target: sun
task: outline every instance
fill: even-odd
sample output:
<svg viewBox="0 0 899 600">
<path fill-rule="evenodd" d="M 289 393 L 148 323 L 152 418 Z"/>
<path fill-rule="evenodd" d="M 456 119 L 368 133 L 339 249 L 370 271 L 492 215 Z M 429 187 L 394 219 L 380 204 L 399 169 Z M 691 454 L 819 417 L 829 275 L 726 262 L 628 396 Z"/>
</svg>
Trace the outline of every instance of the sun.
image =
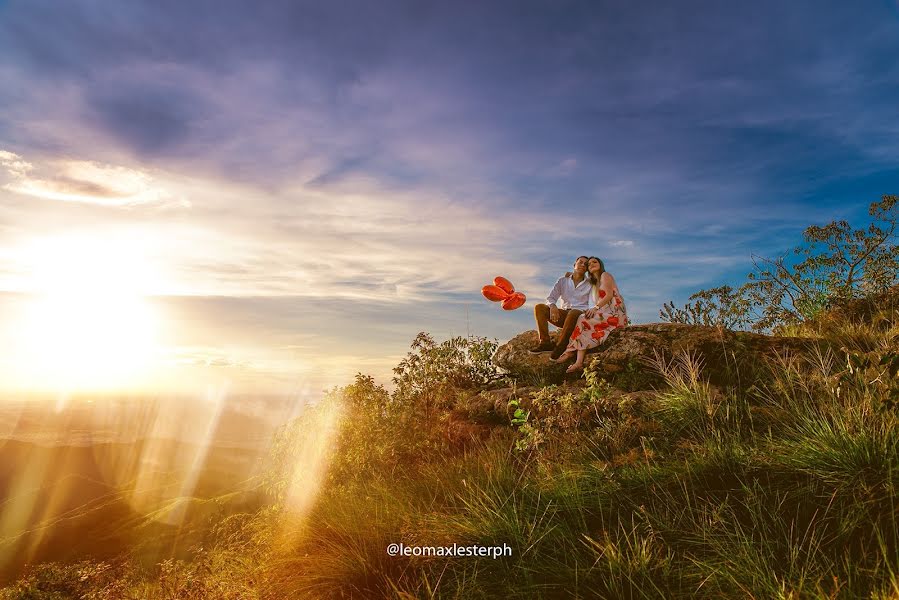
<svg viewBox="0 0 899 600">
<path fill-rule="evenodd" d="M 25 252 L 29 268 L 31 301 L 26 306 L 17 326 L 19 375 L 28 387 L 69 391 L 92 391 L 131 387 L 148 372 L 156 354 L 160 327 L 160 316 L 145 292 L 156 278 L 138 240 L 122 236 L 105 236 L 64 236 L 41 240 L 29 245 Z"/>
</svg>

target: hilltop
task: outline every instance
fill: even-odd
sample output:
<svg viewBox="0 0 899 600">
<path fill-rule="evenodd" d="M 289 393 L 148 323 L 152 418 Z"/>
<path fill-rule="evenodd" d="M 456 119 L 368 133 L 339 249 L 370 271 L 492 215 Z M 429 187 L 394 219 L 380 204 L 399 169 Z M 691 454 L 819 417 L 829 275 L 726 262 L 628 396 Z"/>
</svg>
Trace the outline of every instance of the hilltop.
<svg viewBox="0 0 899 600">
<path fill-rule="evenodd" d="M 896 516 L 899 455 L 899 420 L 896 409 L 899 326 L 897 287 L 887 293 L 832 307 L 801 324 L 770 335 L 680 323 L 643 324 L 617 330 L 590 358 L 583 376 L 568 376 L 545 355 L 527 354 L 536 332 L 526 331 L 501 344 L 482 338 L 454 338 L 440 343 L 421 333 L 397 368 L 393 393 L 363 374 L 283 429 L 264 463 L 265 476 L 252 484 L 267 494 L 260 508 L 219 506 L 219 515 L 189 524 L 202 544 L 148 564 L 133 555 L 35 566 L 1 597 L 184 598 L 562 597 L 639 598 L 891 598 L 899 594 L 899 543 Z M 385 548 L 394 542 L 410 546 L 509 545 L 513 555 L 496 558 L 390 557 Z"/>
</svg>

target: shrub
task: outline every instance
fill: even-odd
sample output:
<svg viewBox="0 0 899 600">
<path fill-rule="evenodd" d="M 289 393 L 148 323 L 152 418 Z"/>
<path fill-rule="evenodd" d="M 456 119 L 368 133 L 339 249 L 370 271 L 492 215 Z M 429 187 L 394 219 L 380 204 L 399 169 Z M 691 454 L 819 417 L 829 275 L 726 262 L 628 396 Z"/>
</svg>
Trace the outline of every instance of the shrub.
<svg viewBox="0 0 899 600">
<path fill-rule="evenodd" d="M 87 600 L 122 600 L 135 597 L 127 592 L 134 573 L 124 561 L 112 562 L 96 562 L 87 560 L 71 564 L 49 563 L 37 565 L 15 584 L 0 591 L 0 600 L 68 600 L 72 598 L 81 598 Z"/>
<path fill-rule="evenodd" d="M 526 412 L 521 409 L 518 400 L 513 400 L 511 406 L 516 409 L 513 425 L 518 425 L 521 435 L 515 446 L 520 450 L 533 450 L 543 447 L 547 441 L 552 441 L 555 448 L 572 444 L 572 439 L 577 439 L 580 433 L 590 430 L 595 423 L 609 408 L 605 405 L 605 401 L 612 389 L 609 383 L 599 377 L 595 369 L 588 368 L 586 375 L 587 379 L 587 387 L 573 391 L 554 385 L 543 387 L 531 395 L 531 410 Z"/>
<path fill-rule="evenodd" d="M 282 499 L 297 456 L 312 451 L 321 445 L 322 424 L 339 421 L 333 452 L 329 451 L 328 480 L 340 484 L 395 477 L 427 459 L 429 454 L 448 450 L 446 431 L 449 410 L 466 391 L 487 385 L 501 378 L 491 360 L 497 342 L 480 337 L 455 337 L 438 344 L 429 334 L 420 332 L 412 342 L 410 351 L 394 370 L 396 388 L 392 393 L 368 375 L 358 374 L 350 385 L 330 390 L 317 406 L 310 407 L 295 421 L 286 425 L 278 434 L 271 455 L 272 468 L 267 479 L 269 489 L 276 498 Z"/>
<path fill-rule="evenodd" d="M 751 312 L 752 304 L 748 297 L 746 285 L 736 290 L 730 286 L 726 285 L 697 292 L 690 296 L 689 301 L 683 308 L 676 308 L 672 302 L 666 303 L 660 311 L 660 318 L 665 322 L 690 324 L 691 325 L 717 326 L 729 329 L 742 329 L 751 323 Z"/>
<path fill-rule="evenodd" d="M 827 307 L 850 299 L 883 292 L 899 282 L 899 253 L 895 242 L 897 225 L 899 196 L 883 196 L 880 201 L 871 203 L 868 211 L 873 220 L 867 228 L 854 229 L 845 221 L 835 221 L 823 226 L 810 226 L 803 232 L 804 244 L 793 249 L 792 254 L 803 259 L 795 263 L 788 261 L 785 255 L 772 259 L 755 257 L 755 271 L 749 275 L 749 296 L 761 311 L 753 326 L 757 329 L 766 330 L 781 324 L 800 322 L 814 317 Z"/>
<path fill-rule="evenodd" d="M 899 247 L 896 243 L 897 227 L 899 216 L 899 196 L 885 195 L 877 202 L 872 202 L 869 207 L 871 222 L 866 228 L 853 229 L 846 220 L 834 221 L 824 226 L 812 225 L 803 231 L 803 244 L 778 257 L 772 258 L 753 256 L 754 271 L 748 274 L 748 281 L 736 290 L 728 286 L 699 291 L 690 297 L 691 302 L 679 309 L 670 302 L 664 305 L 659 315 L 664 321 L 739 328 L 749 325 L 757 331 L 766 331 L 807 321 L 820 315 L 825 309 L 850 300 L 884 292 L 899 282 Z"/>
<path fill-rule="evenodd" d="M 393 370 L 395 374 L 393 381 L 396 387 L 392 400 L 400 402 L 422 403 L 437 407 L 447 400 L 451 400 L 455 391 L 464 390 L 486 385 L 502 377 L 491 359 L 497 347 L 497 341 L 481 337 L 454 337 L 439 344 L 427 333 L 421 332 L 414 339 L 409 353 Z"/>
</svg>

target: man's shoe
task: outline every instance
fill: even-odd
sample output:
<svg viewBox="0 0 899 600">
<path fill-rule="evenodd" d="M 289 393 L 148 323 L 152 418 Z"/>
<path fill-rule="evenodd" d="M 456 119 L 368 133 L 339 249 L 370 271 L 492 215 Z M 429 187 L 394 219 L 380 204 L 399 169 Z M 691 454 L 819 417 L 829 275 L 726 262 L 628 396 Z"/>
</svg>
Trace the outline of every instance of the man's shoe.
<svg viewBox="0 0 899 600">
<path fill-rule="evenodd" d="M 566 345 L 561 347 L 554 347 L 554 348 L 550 357 L 551 360 L 556 361 L 564 354 L 566 350 Z"/>
<path fill-rule="evenodd" d="M 533 354 L 537 354 L 545 352 L 549 352 L 554 350 L 555 346 L 550 340 L 545 342 L 541 342 L 536 346 L 529 349 L 529 352 Z"/>
</svg>

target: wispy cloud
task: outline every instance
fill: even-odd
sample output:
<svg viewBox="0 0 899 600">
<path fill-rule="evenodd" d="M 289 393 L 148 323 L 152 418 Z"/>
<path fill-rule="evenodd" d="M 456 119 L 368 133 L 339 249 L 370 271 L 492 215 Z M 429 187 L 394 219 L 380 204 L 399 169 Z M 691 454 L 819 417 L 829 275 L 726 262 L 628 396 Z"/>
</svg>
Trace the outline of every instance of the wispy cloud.
<svg viewBox="0 0 899 600">
<path fill-rule="evenodd" d="M 0 166 L 6 170 L 9 181 L 3 185 L 3 189 L 16 193 L 51 200 L 85 203 L 113 207 L 125 207 L 148 204 L 189 208 L 190 203 L 157 186 L 150 175 L 139 170 L 81 160 L 68 160 L 52 161 L 40 170 L 17 154 L 0 150 Z M 38 175 L 38 171 L 50 171 L 45 176 Z"/>
<path fill-rule="evenodd" d="M 33 167 L 10 153 L 4 159 L 8 172 L 23 172 L 7 186 L 8 193 L 65 194 L 92 205 L 127 207 L 138 222 L 125 221 L 119 213 L 91 213 L 90 224 L 73 230 L 70 222 L 44 220 L 46 208 L 38 206 L 18 206 L 17 220 L 27 233 L 27 245 L 7 245 L 4 255 L 9 273 L 23 274 L 34 267 L 34 256 L 45 262 L 48 253 L 81 253 L 85 244 L 97 250 L 84 267 L 103 270 L 102 253 L 120 257 L 124 251 L 136 261 L 153 265 L 155 294 L 250 296 L 290 296 L 328 301 L 344 300 L 395 303 L 447 301 L 447 294 L 469 293 L 501 273 L 515 280 L 523 290 L 540 286 L 536 279 L 541 267 L 529 256 L 517 256 L 516 249 L 522 244 L 552 237 L 559 229 L 575 229 L 576 219 L 566 216 L 550 219 L 537 212 L 519 210 L 499 215 L 466 203 L 458 203 L 430 189 L 399 189 L 364 178 L 346 178 L 326 186 L 302 184 L 269 190 L 177 174 L 159 173 L 161 182 L 133 169 L 84 161 L 65 161 L 39 181 L 31 175 Z M 179 198 L 178 207 L 191 207 L 189 220 L 173 217 L 173 213 L 157 210 L 161 199 Z M 8 279 L 0 282 L 8 289 L 28 290 Z M 81 194 L 76 194 L 71 182 L 79 182 Z M 133 265 L 140 273 L 147 265 Z"/>
</svg>

